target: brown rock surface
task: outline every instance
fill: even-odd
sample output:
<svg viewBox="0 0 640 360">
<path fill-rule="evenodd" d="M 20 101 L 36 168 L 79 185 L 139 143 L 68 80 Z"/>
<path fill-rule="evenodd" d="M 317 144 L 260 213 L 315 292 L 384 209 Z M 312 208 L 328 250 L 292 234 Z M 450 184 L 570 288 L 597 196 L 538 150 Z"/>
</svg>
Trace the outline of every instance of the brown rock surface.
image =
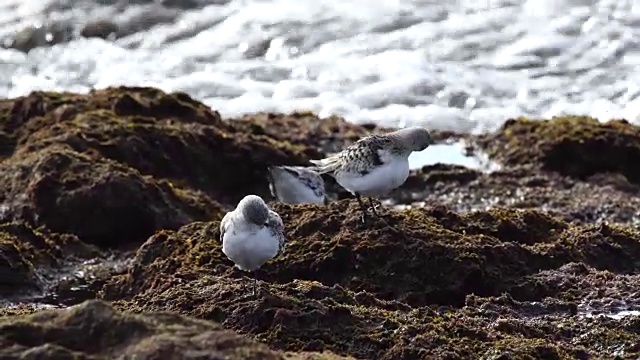
<svg viewBox="0 0 640 360">
<path fill-rule="evenodd" d="M 95 300 L 91 300 L 64 310 L 48 310 L 32 315 L 0 319 L 0 359 L 112 359 L 116 358 L 179 359 L 193 358 L 202 359 L 297 359 L 343 359 L 330 353 L 310 355 L 298 354 L 288 357 L 283 353 L 270 350 L 267 346 L 227 330 L 215 323 L 192 319 L 166 312 L 151 313 L 143 315 L 130 315 L 117 312 L 107 303 Z"/>
<path fill-rule="evenodd" d="M 240 273 L 220 251 L 218 221 L 243 196 L 252 192 L 269 199 L 265 170 L 270 164 L 302 164 L 340 149 L 367 133 L 387 131 L 373 126 L 356 126 L 336 117 L 320 119 L 311 114 L 255 114 L 229 120 L 182 93 L 165 93 L 156 89 L 119 87 L 82 94 L 36 92 L 18 99 L 0 100 L 0 296 L 6 298 L 0 309 L 0 358 L 72 357 L 97 359 L 136 355 L 154 358 L 163 354 L 177 358 L 190 351 L 195 357 L 213 358 L 231 350 L 246 357 L 316 359 L 350 356 L 360 359 L 533 359 L 637 358 L 640 354 L 640 319 L 620 312 L 640 309 L 639 184 L 633 165 L 638 161 L 639 128 L 618 120 L 603 124 L 589 118 L 565 117 L 546 121 L 512 120 L 496 133 L 481 136 L 435 133 L 435 139 L 463 138 L 487 151 L 503 167 L 492 172 L 445 164 L 430 165 L 413 172 L 406 184 L 386 198 L 385 218 L 361 225 L 355 200 L 345 199 L 326 206 L 271 204 L 285 221 L 287 240 L 285 252 L 258 271 L 260 293 L 251 296 L 252 274 Z M 43 304 L 72 305 L 97 297 L 112 301 L 122 314 L 97 301 L 68 310 L 42 311 Z M 326 177 L 332 198 L 349 197 Z M 96 341 L 81 344 L 77 338 L 81 332 Z M 112 336 L 112 329 L 129 337 Z M 151 315 L 158 310 L 174 314 Z"/>
</svg>

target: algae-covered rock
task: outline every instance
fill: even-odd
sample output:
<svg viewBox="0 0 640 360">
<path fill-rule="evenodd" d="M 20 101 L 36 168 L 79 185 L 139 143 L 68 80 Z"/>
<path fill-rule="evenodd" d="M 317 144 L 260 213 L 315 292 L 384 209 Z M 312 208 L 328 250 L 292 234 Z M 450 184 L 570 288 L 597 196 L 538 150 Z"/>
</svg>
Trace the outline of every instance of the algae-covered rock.
<svg viewBox="0 0 640 360">
<path fill-rule="evenodd" d="M 192 223 L 176 232 L 164 231 L 153 236 L 140 248 L 129 271 L 106 284 L 101 297 L 116 301 L 120 308 L 138 312 L 165 309 L 220 322 L 226 327 L 253 334 L 273 347 L 286 350 L 323 349 L 354 357 L 383 359 L 436 357 L 467 358 L 484 354 L 502 353 L 502 344 L 518 344 L 517 356 L 537 356 L 539 349 L 531 333 L 520 334 L 519 329 L 486 327 L 493 315 L 470 308 L 469 296 L 490 298 L 508 294 L 521 303 L 522 315 L 531 302 L 544 302 L 549 295 L 562 298 L 562 304 L 554 305 L 555 312 L 576 313 L 576 300 L 594 290 L 556 278 L 540 278 L 540 274 L 573 263 L 620 273 L 640 271 L 640 233 L 622 228 L 605 226 L 575 226 L 539 212 L 503 208 L 460 215 L 441 207 L 389 212 L 387 216 L 366 226 L 359 223 L 360 215 L 355 201 L 340 201 L 326 206 L 272 204 L 286 225 L 287 245 L 282 255 L 264 266 L 255 276 L 260 279 L 258 296 L 252 295 L 252 276 L 235 269 L 222 253 L 218 239 L 218 223 Z M 582 322 L 561 318 L 573 332 L 563 335 L 564 346 L 555 345 L 552 337 L 545 338 L 544 347 L 562 358 L 585 350 L 586 345 L 566 345 L 581 335 L 610 342 L 606 334 L 584 335 Z M 619 328 L 614 322 L 605 324 L 607 328 Z M 532 320 L 527 326 L 542 327 Z M 448 311 L 433 310 L 442 305 Z M 639 339 L 637 334 L 627 340 Z"/>
<path fill-rule="evenodd" d="M 167 184 L 162 185 L 150 178 L 146 178 L 135 170 L 107 159 L 91 157 L 61 146 L 50 146 L 38 151 L 30 152 L 0 164 L 0 180 L 4 185 L 0 191 L 0 199 L 8 209 L 5 216 L 26 221 L 38 225 L 44 225 L 54 231 L 75 234 L 88 243 L 112 246 L 142 240 L 162 228 L 176 228 L 195 219 L 219 216 L 219 207 L 206 199 L 200 199 L 206 206 L 191 206 L 184 196 L 198 198 L 197 193 L 179 195 Z"/>
<path fill-rule="evenodd" d="M 640 171 L 635 165 L 640 158 L 640 128 L 624 120 L 611 120 L 607 122 L 601 122 L 594 118 L 578 116 L 562 116 L 546 120 L 512 119 L 506 122 L 496 133 L 481 137 L 480 143 L 492 157 L 508 165 L 525 164 L 539 164 L 544 169 L 558 172 L 565 175 L 582 178 L 601 173 L 621 173 L 634 183 L 640 183 Z"/>
<path fill-rule="evenodd" d="M 311 146 L 326 153 L 337 152 L 362 137 L 374 133 L 383 133 L 391 130 L 378 127 L 374 125 L 363 126 L 354 124 L 346 121 L 342 118 L 335 116 L 319 119 L 315 114 L 308 112 L 296 112 L 289 114 L 261 113 L 250 114 L 234 119 L 234 124 L 246 131 L 258 134 L 267 134 L 282 141 Z"/>
<path fill-rule="evenodd" d="M 285 359 L 285 354 L 271 350 L 265 345 L 230 331 L 224 329 L 218 324 L 199 320 L 191 319 L 167 312 L 161 312 L 142 315 L 131 315 L 118 312 L 105 302 L 93 300 L 62 310 L 48 310 L 32 315 L 0 318 L 0 358 L 5 359 L 110 359 L 118 358 L 173 359 L 195 358 L 200 359 Z M 317 354 L 316 359 L 340 359 L 340 357 L 329 354 Z M 288 357 L 292 359 L 313 359 L 312 355 L 306 356 Z"/>
<path fill-rule="evenodd" d="M 0 310 L 0 358 L 109 358 L 120 357 L 171 358 L 239 358 L 336 359 L 346 355 L 361 359 L 495 359 L 639 357 L 640 333 L 637 318 L 612 319 L 596 315 L 634 308 L 640 301 L 640 235 L 631 225 L 639 220 L 640 187 L 628 182 L 636 176 L 625 160 L 605 162 L 605 156 L 635 156 L 634 127 L 618 120 L 603 125 L 587 118 L 570 117 L 548 121 L 511 120 L 495 134 L 478 137 L 480 144 L 509 166 L 490 172 L 439 163 L 414 171 L 403 187 L 391 194 L 392 202 L 423 207 L 403 210 L 383 207 L 384 217 L 362 225 L 356 200 L 341 200 L 325 206 L 269 204 L 285 221 L 287 244 L 283 253 L 254 274 L 241 272 L 221 253 L 218 228 L 221 215 L 249 192 L 269 199 L 266 170 L 272 164 L 302 165 L 345 146 L 366 134 L 387 131 L 374 126 L 357 126 L 337 117 L 321 119 L 311 113 L 253 114 L 228 120 L 185 94 L 138 87 L 120 87 L 92 91 L 88 94 L 37 92 L 16 99 L 0 100 L 0 294 L 11 301 L 32 290 L 31 304 L 11 304 Z M 98 288 L 100 297 L 128 313 L 118 313 L 103 303 L 90 302 L 66 311 L 47 311 L 27 318 L 23 314 L 40 310 L 44 303 L 71 305 L 95 296 Z M 258 293 L 252 294 L 254 277 L 258 279 Z M 221 329 L 245 332 L 246 338 Z M 107 252 L 87 243 L 110 247 Z M 442 141 L 448 134 L 433 134 Z M 174 313 L 200 318 L 190 320 Z M 627 149 L 617 139 L 626 139 Z"/>
<path fill-rule="evenodd" d="M 285 223 L 287 240 L 286 250 L 280 257 L 263 267 L 262 279 L 282 283 L 298 279 L 318 281 L 329 286 L 335 284 L 357 291 L 367 291 L 382 299 L 403 301 L 411 305 L 437 304 L 455 306 L 461 305 L 468 294 L 495 296 L 511 289 L 527 276 L 543 270 L 556 268 L 569 261 L 580 261 L 593 266 L 619 271 L 630 271 L 640 267 L 634 258 L 640 255 L 640 234 L 619 227 L 599 226 L 575 227 L 541 212 L 499 208 L 484 212 L 476 212 L 460 215 L 439 207 L 390 212 L 388 217 L 368 227 L 359 223 L 359 209 L 353 200 L 343 200 L 326 206 L 273 204 L 273 209 L 279 213 Z M 175 233 L 162 232 L 149 239 L 139 250 L 132 270 L 124 279 L 129 294 L 134 294 L 165 282 L 155 280 L 180 271 L 190 272 L 205 268 L 212 274 L 230 274 L 232 263 L 221 253 L 216 223 L 194 223 Z"/>
<path fill-rule="evenodd" d="M 223 122 L 217 112 L 212 111 L 202 104 L 181 93 L 167 94 L 153 88 L 125 88 L 121 87 L 95 91 L 87 95 L 35 92 L 26 97 L 14 100 L 11 108 L 4 106 L 9 115 L 5 127 L 6 131 L 14 134 L 17 146 L 16 156 L 59 143 L 66 144 L 79 152 L 93 152 L 138 170 L 143 174 L 166 179 L 196 189 L 206 191 L 217 201 L 235 203 L 247 193 L 269 194 L 265 173 L 268 165 L 291 162 L 304 163 L 304 147 L 291 145 L 268 136 L 256 135 L 235 128 L 232 123 Z"/>
<path fill-rule="evenodd" d="M 0 101 L 0 132 L 3 136 L 0 156 L 7 156 L 0 165 L 3 186 L 0 190 L 0 202 L 5 208 L 5 218 L 22 219 L 59 231 L 72 233 L 91 243 L 112 246 L 142 241 L 159 229 L 173 229 L 193 221 L 221 218 L 221 207 L 231 206 L 248 193 L 269 196 L 266 169 L 272 164 L 304 163 L 308 153 L 319 154 L 315 148 L 282 140 L 272 136 L 245 131 L 245 127 L 221 120 L 219 114 L 182 93 L 168 94 L 156 89 L 119 87 L 93 91 L 88 94 L 34 92 L 25 97 Z"/>
</svg>

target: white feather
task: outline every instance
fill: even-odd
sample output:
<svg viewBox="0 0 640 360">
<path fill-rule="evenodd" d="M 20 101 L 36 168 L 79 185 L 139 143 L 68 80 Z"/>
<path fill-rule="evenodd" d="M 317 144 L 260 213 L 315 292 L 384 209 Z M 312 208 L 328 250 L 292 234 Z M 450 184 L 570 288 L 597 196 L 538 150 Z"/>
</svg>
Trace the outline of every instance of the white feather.
<svg viewBox="0 0 640 360">
<path fill-rule="evenodd" d="M 261 267 L 263 264 L 272 259 L 278 254 L 280 247 L 278 238 L 272 234 L 271 230 L 264 226 L 259 228 L 255 225 L 253 229 L 236 229 L 226 232 L 223 239 L 222 251 L 230 260 L 234 262 L 239 269 L 246 271 L 253 271 Z"/>
<path fill-rule="evenodd" d="M 379 197 L 387 194 L 404 183 L 408 177 L 410 171 L 408 158 L 403 156 L 388 156 L 380 156 L 384 164 L 373 168 L 365 175 L 348 172 L 336 172 L 335 177 L 336 181 L 344 188 L 353 194 L 357 193 L 363 196 L 370 197 Z"/>
<path fill-rule="evenodd" d="M 246 271 L 254 271 L 279 254 L 284 244 L 283 224 L 281 219 L 278 214 L 270 210 L 267 224 L 255 224 L 247 220 L 243 215 L 242 209 L 238 207 L 224 216 L 220 224 L 220 239 L 222 242 L 222 251 L 230 260 L 234 262 L 239 269 Z"/>
</svg>

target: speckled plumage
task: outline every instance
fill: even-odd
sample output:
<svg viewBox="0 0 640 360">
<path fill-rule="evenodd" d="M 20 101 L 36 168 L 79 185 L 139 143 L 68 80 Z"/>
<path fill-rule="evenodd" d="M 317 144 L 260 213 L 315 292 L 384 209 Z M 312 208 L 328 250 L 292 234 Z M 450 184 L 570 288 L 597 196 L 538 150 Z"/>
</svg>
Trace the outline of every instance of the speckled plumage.
<svg viewBox="0 0 640 360">
<path fill-rule="evenodd" d="M 279 246 L 278 247 L 278 251 L 276 255 L 277 256 L 281 255 L 284 251 L 285 243 L 284 229 L 284 225 L 282 220 L 280 216 L 275 212 L 269 209 L 269 217 L 267 227 L 269 228 L 270 232 L 273 237 L 277 238 Z"/>
<path fill-rule="evenodd" d="M 369 135 L 359 140 L 338 153 L 320 160 L 310 160 L 315 165 L 315 169 L 319 174 L 326 173 L 332 175 L 341 186 L 356 196 L 365 214 L 367 213 L 360 196 L 375 197 L 385 195 L 405 182 L 409 174 L 408 156 L 414 151 L 421 151 L 427 148 L 433 141 L 428 130 L 420 127 L 410 127 L 382 135 Z"/>
<path fill-rule="evenodd" d="M 366 181 L 354 187 L 340 182 L 341 178 L 347 177 L 355 179 L 360 178 L 364 179 L 376 169 L 381 169 L 381 174 L 375 175 L 384 177 L 386 172 L 391 178 L 395 176 L 399 179 L 390 179 L 393 184 L 386 186 L 379 183 L 380 191 L 391 190 L 382 188 L 393 186 L 399 181 L 404 182 L 408 173 L 408 158 L 411 152 L 424 150 L 433 142 L 429 133 L 426 129 L 418 127 L 410 127 L 382 135 L 370 135 L 362 138 L 339 153 L 320 160 L 311 160 L 319 173 L 328 173 L 334 176 L 340 185 L 354 193 L 363 193 L 368 192 Z M 394 173 L 398 171 L 406 172 L 406 176 Z M 380 183 L 382 179 L 375 179 Z M 388 168 L 387 172 L 382 170 Z"/>
<path fill-rule="evenodd" d="M 318 173 L 309 168 L 297 166 L 274 166 L 269 169 L 269 180 L 271 192 L 279 201 L 290 204 L 307 203 L 312 203 L 323 204 L 325 200 L 325 188 L 324 181 Z"/>
<path fill-rule="evenodd" d="M 382 135 L 372 135 L 359 140 L 336 155 L 340 164 L 334 171 L 339 172 L 345 172 L 356 173 L 362 175 L 368 174 L 373 168 L 384 164 L 386 158 L 390 155 L 401 154 L 402 148 L 389 137 Z"/>
</svg>

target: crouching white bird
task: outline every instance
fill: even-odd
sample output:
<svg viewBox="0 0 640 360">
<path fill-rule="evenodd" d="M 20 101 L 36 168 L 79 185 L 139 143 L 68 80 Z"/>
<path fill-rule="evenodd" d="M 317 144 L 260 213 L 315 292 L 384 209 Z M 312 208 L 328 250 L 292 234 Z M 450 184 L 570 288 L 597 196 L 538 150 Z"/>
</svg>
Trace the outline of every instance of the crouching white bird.
<svg viewBox="0 0 640 360">
<path fill-rule="evenodd" d="M 269 180 L 271 193 L 281 202 L 291 204 L 309 203 L 320 204 L 324 204 L 326 195 L 324 181 L 319 174 L 309 168 L 298 166 L 273 166 L 269 168 Z"/>
<path fill-rule="evenodd" d="M 315 166 L 314 170 L 321 174 L 327 173 L 334 177 L 337 183 L 355 196 L 363 212 L 363 220 L 367 218 L 368 213 L 362 201 L 361 196 L 369 197 L 369 201 L 373 214 L 377 215 L 371 198 L 383 196 L 402 185 L 409 176 L 409 156 L 412 152 L 425 150 L 433 141 L 429 131 L 421 127 L 409 127 L 381 135 L 370 135 L 360 139 L 340 152 L 320 160 L 310 160 Z"/>
<path fill-rule="evenodd" d="M 262 198 L 256 195 L 247 195 L 240 201 L 235 209 L 225 214 L 220 224 L 220 241 L 222 241 L 222 251 L 240 270 L 253 272 L 259 268 L 268 261 L 274 258 L 282 252 L 285 242 L 283 221 L 280 216 L 269 208 Z M 257 279 L 255 279 L 253 295 L 257 286 Z"/>
</svg>

